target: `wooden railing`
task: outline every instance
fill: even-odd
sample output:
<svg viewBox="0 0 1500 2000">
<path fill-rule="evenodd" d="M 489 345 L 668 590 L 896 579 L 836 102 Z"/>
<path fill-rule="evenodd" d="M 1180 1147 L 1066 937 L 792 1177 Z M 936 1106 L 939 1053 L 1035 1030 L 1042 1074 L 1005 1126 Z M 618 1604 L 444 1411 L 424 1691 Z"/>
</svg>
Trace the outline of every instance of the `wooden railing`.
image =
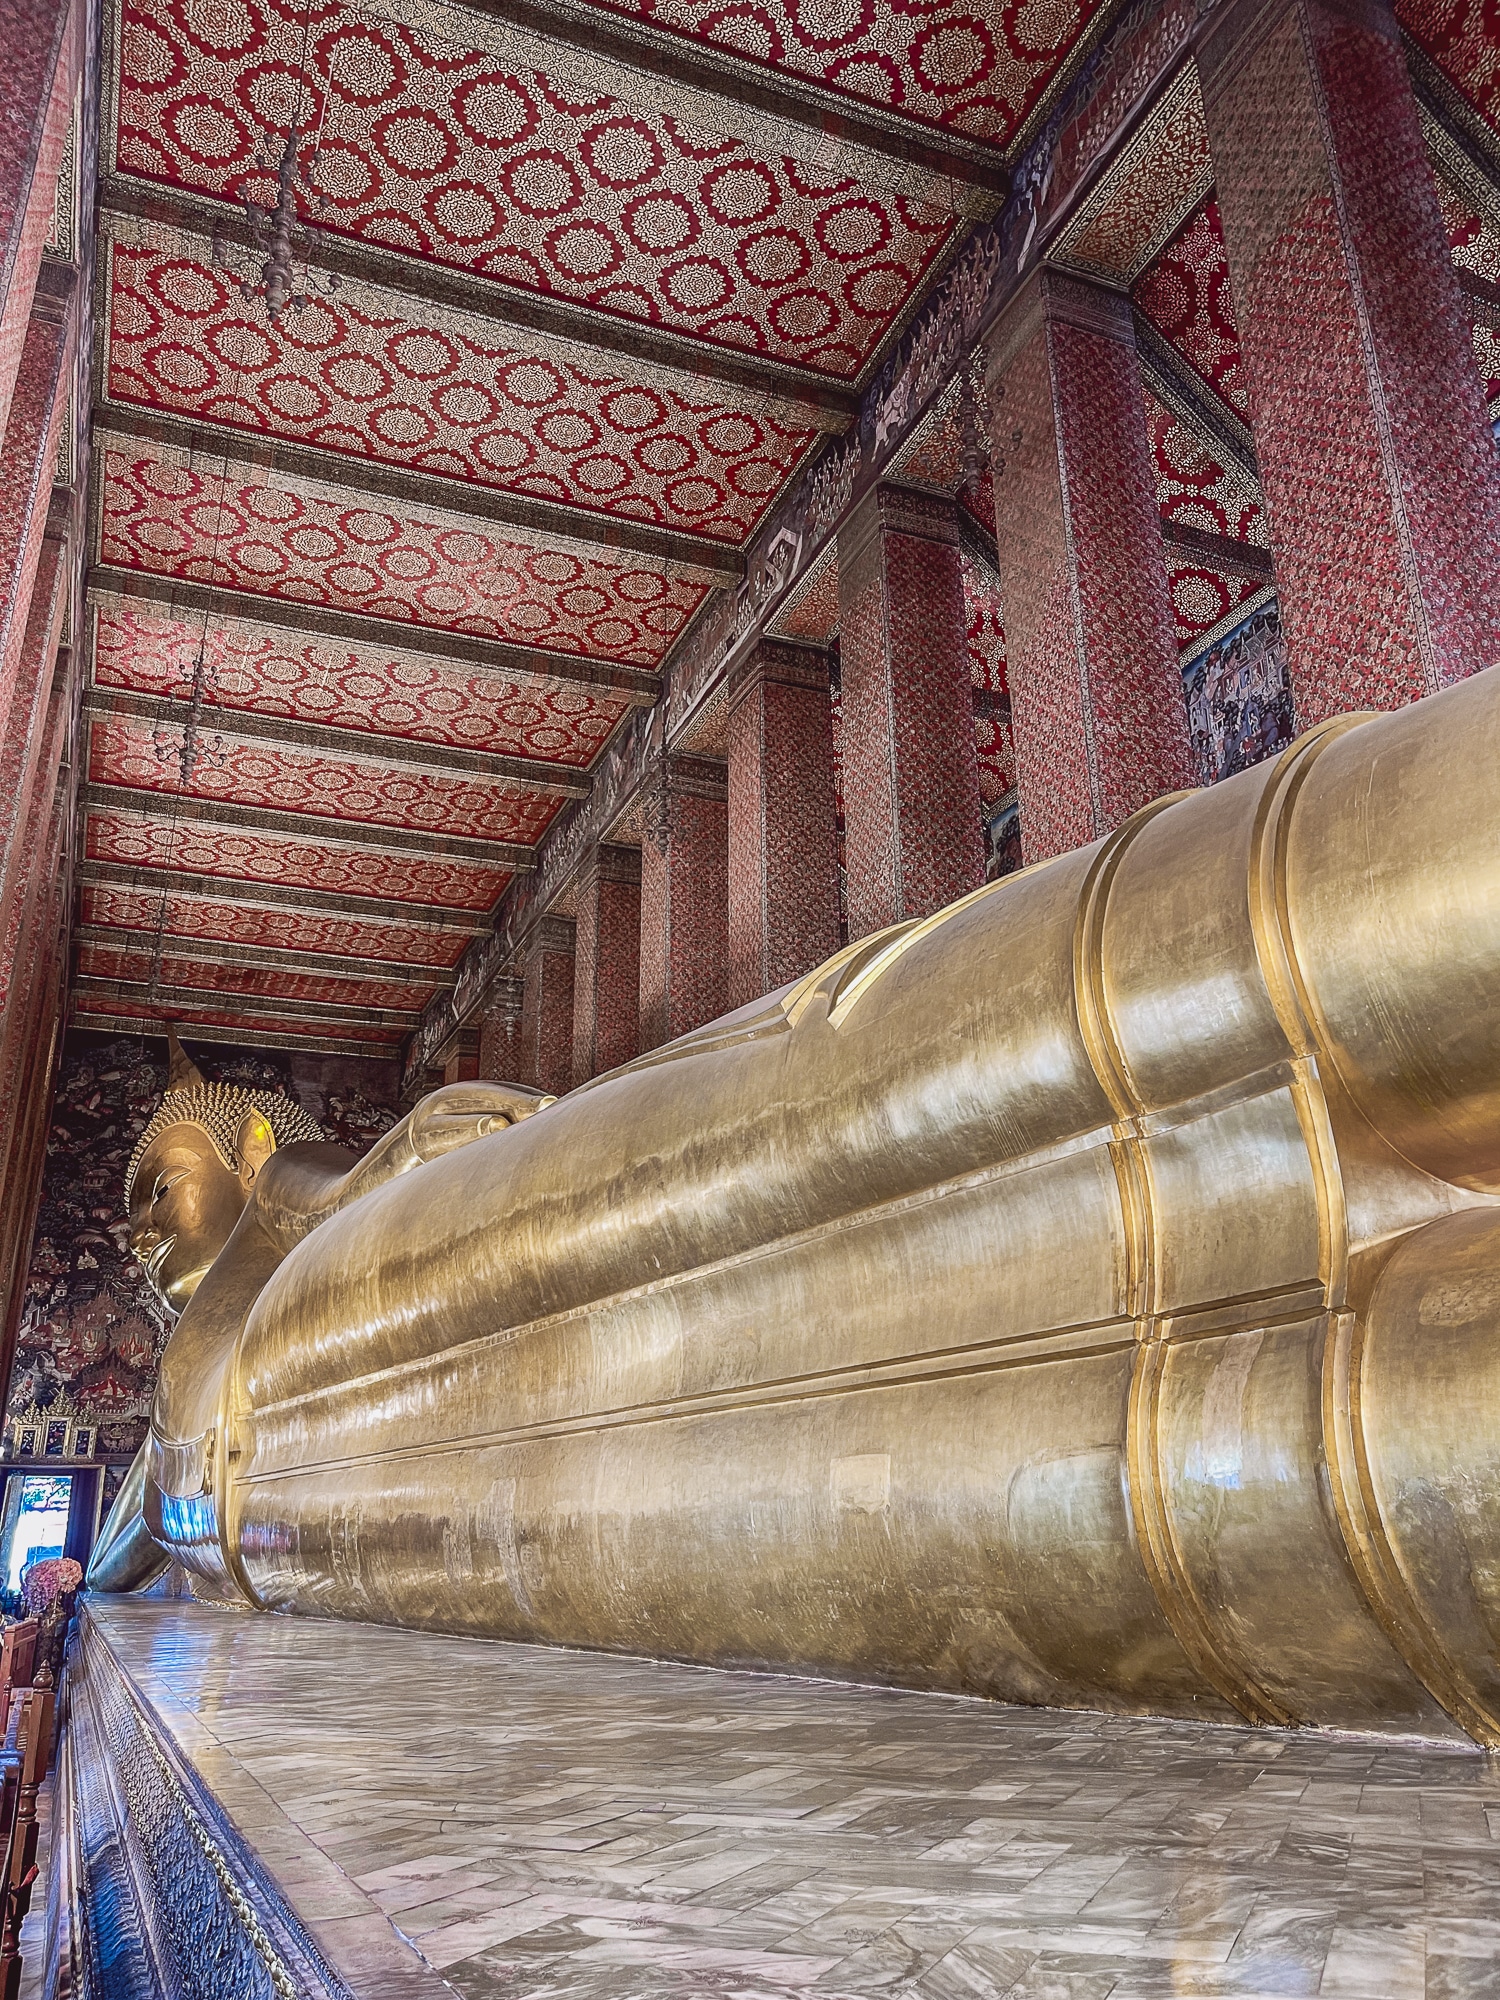
<svg viewBox="0 0 1500 2000">
<path fill-rule="evenodd" d="M 39 1628 L 34 1618 L 7 1628 L 0 1640 L 0 1716 L 4 1724 L 0 1748 L 0 1850 L 5 1858 L 0 1880 L 0 2000 L 18 2000 L 22 1970 L 20 1935 L 37 1879 L 38 1790 L 48 1774 L 53 1744 L 56 1700 L 52 1672 L 45 1663 L 34 1670 Z"/>
</svg>

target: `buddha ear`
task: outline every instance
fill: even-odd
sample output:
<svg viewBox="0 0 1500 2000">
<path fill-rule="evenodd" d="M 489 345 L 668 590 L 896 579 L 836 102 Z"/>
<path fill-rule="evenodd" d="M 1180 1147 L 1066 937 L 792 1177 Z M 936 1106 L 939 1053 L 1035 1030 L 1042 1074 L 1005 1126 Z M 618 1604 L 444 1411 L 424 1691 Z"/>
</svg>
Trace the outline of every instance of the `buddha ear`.
<svg viewBox="0 0 1500 2000">
<path fill-rule="evenodd" d="M 236 1145 L 240 1163 L 239 1176 L 247 1190 L 276 1148 L 275 1136 L 268 1119 L 259 1111 L 253 1108 L 247 1111 L 240 1125 Z"/>
</svg>

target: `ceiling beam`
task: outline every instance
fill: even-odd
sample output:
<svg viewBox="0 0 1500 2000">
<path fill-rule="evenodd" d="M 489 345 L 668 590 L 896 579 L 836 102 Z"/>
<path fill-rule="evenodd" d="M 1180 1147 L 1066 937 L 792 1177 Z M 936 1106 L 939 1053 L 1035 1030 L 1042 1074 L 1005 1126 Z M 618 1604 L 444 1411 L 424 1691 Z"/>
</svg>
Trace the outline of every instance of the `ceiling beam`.
<svg viewBox="0 0 1500 2000">
<path fill-rule="evenodd" d="M 652 706 L 660 691 L 661 677 L 652 671 L 611 662 L 590 660 L 398 621 L 351 614 L 238 590 L 214 587 L 96 563 L 88 572 L 87 585 L 91 594 L 141 601 L 181 616 L 207 616 L 248 622 L 269 630 L 441 660 L 526 683 L 553 682 L 607 693 L 640 706 Z"/>
<path fill-rule="evenodd" d="M 1185 523 L 1163 518 L 1161 525 L 1163 540 L 1167 548 L 1198 556 L 1213 564 L 1264 582 L 1274 579 L 1274 564 L 1270 550 Z"/>
<path fill-rule="evenodd" d="M 73 992 L 118 1000 L 145 1008 L 220 1010 L 280 1020 L 293 1015 L 318 1025 L 378 1029 L 401 1033 L 411 1028 L 421 1016 L 414 1010 L 399 1010 L 300 1000 L 293 1002 L 162 982 L 154 985 L 148 980 L 124 980 L 88 975 L 73 979 Z"/>
<path fill-rule="evenodd" d="M 169 932 L 162 935 L 162 954 L 175 960 L 260 970 L 283 970 L 305 975 L 437 989 L 450 988 L 456 981 L 456 969 L 400 961 L 249 945 L 233 941 L 183 937 Z M 110 925 L 79 924 L 73 934 L 77 944 L 140 954 L 155 951 L 157 932 Z"/>
<path fill-rule="evenodd" d="M 1214 449 L 1227 456 L 1233 468 L 1258 483 L 1259 475 L 1252 433 L 1246 424 L 1217 393 L 1204 383 L 1140 312 L 1133 315 L 1139 365 L 1148 387 L 1181 419 L 1202 432 L 1207 432 Z"/>
<path fill-rule="evenodd" d="M 767 357 L 737 352 L 661 326 L 614 318 L 582 305 L 508 286 L 482 273 L 448 267 L 324 231 L 318 232 L 316 266 L 337 276 L 402 295 L 418 313 L 437 305 L 483 317 L 507 331 L 497 336 L 503 344 L 529 332 L 610 356 L 627 377 L 641 378 L 643 349 L 650 380 L 667 383 L 688 401 L 702 400 L 714 384 L 813 428 L 842 431 L 858 414 L 859 398 L 853 387 Z M 209 237 L 215 233 L 250 250 L 257 246 L 240 206 L 116 176 L 101 177 L 98 198 L 101 210 Z"/>
<path fill-rule="evenodd" d="M 491 841 L 300 812 L 263 808 L 109 783 L 88 782 L 79 791 L 85 811 L 114 811 L 205 828 L 282 834 L 314 844 L 371 848 L 384 852 L 471 862 L 521 873 L 529 872 L 534 850 L 530 846 L 502 840 Z"/>
<path fill-rule="evenodd" d="M 636 108 L 664 113 L 737 139 L 761 156 L 785 154 L 890 195 L 928 202 L 976 220 L 995 214 L 1008 192 L 1010 178 L 1000 148 L 956 131 L 942 131 L 879 104 L 831 89 L 814 79 L 756 62 L 732 50 L 574 0 L 463 0 L 444 9 L 451 17 L 468 20 L 468 37 L 515 67 L 541 70 L 565 89 L 577 83 L 582 95 L 615 94 Z M 431 21 L 431 8 L 386 0 L 387 10 L 414 27 Z"/>
<path fill-rule="evenodd" d="M 587 797 L 593 783 L 587 773 L 537 759 L 523 758 L 334 725 L 320 724 L 208 702 L 197 712 L 198 727 L 232 739 L 372 761 L 386 771 L 473 777 L 499 784 L 514 784 L 544 795 L 570 799 Z M 194 718 L 191 702 L 131 691 L 91 687 L 84 692 L 84 719 L 123 717 L 181 730 Z"/>
<path fill-rule="evenodd" d="M 233 1027 L 195 1020 L 188 1026 L 190 1038 L 196 1042 L 314 1054 L 327 1054 L 384 1061 L 400 1061 L 400 1042 L 375 1042 L 303 1032 L 294 1027 L 282 1032 Z M 87 1031 L 164 1039 L 166 1022 L 160 1013 L 139 1013 L 119 1009 L 98 1012 L 73 1009 L 71 1025 Z"/>
<path fill-rule="evenodd" d="M 511 529 L 588 555 L 603 550 L 634 553 L 667 564 L 687 579 L 722 588 L 735 586 L 744 578 L 745 560 L 739 548 L 649 523 L 626 520 L 525 495 L 275 439 L 197 420 L 102 400 L 95 405 L 95 438 L 143 441 L 218 459 L 229 469 L 269 470 L 302 481 Z"/>
<path fill-rule="evenodd" d="M 152 894 L 176 895 L 229 904 L 239 908 L 272 911 L 288 910 L 312 916 L 331 916 L 352 921 L 383 920 L 444 933 L 470 937 L 487 933 L 492 927 L 491 914 L 405 900 L 258 882 L 243 878 L 191 873 L 146 865 L 83 860 L 75 866 L 75 878 L 81 886 L 95 886 Z"/>
</svg>

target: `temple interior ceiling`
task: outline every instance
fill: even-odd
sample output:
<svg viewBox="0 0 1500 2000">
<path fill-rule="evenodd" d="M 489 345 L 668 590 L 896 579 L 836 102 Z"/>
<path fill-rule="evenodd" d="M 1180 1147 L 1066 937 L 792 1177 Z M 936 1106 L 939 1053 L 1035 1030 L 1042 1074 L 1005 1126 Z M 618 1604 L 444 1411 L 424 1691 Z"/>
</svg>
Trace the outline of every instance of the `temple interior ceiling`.
<svg viewBox="0 0 1500 2000">
<path fill-rule="evenodd" d="M 118 0 L 105 12 L 87 758 L 75 1018 L 121 1028 L 172 1011 L 195 1029 L 395 1054 L 560 816 L 586 794 L 617 731 L 662 692 L 676 649 L 742 579 L 751 547 L 793 482 L 844 445 L 894 340 L 1006 195 L 1010 175 L 1125 9 L 1083 0 L 740 0 L 512 0 L 391 0 L 377 12 L 317 0 Z M 1145 104 L 1103 173 L 1084 178 L 1051 255 L 1131 292 L 1174 612 L 1183 656 L 1269 597 L 1269 535 L 1196 71 L 1189 58 Z M 1456 265 L 1474 308 L 1476 365 L 1500 407 L 1500 205 L 1494 161 L 1500 63 L 1477 6 L 1401 5 Z M 994 523 L 988 435 L 976 478 L 955 378 L 892 462 L 895 477 L 960 492 L 974 534 L 964 572 L 985 807 L 1013 786 L 1002 603 L 984 545 Z M 830 547 L 776 611 L 773 634 L 826 645 L 839 626 L 837 557 Z M 256 228 L 284 195 L 297 219 L 286 303 L 269 299 Z M 1053 158 L 1086 143 L 1063 128 Z"/>
</svg>

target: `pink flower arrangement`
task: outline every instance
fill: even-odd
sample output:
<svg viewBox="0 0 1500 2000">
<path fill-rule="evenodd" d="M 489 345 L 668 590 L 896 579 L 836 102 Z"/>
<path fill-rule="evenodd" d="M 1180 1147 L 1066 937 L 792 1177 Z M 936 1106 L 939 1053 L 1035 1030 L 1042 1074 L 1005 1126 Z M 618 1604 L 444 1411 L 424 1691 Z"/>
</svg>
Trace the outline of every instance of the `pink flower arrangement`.
<svg viewBox="0 0 1500 2000">
<path fill-rule="evenodd" d="M 25 1579 L 24 1594 L 27 1610 L 33 1615 L 42 1615 L 63 1595 L 78 1588 L 82 1581 L 82 1567 L 76 1560 L 64 1557 L 42 1560 L 31 1567 Z"/>
</svg>

